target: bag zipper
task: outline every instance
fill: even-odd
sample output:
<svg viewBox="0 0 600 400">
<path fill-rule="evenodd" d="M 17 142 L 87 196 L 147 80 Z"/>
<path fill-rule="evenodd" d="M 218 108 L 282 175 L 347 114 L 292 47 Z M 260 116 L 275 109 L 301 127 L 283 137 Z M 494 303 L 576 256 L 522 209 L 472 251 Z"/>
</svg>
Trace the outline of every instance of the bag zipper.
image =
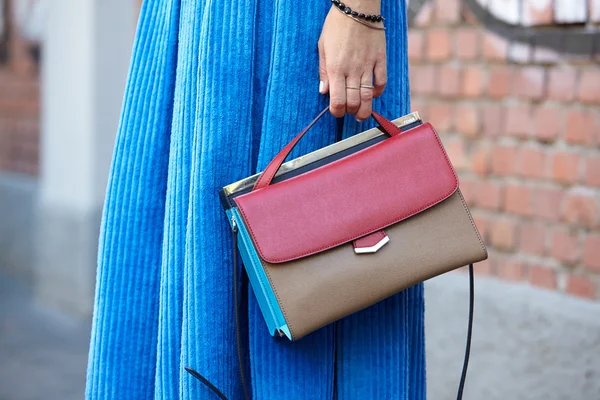
<svg viewBox="0 0 600 400">
<path fill-rule="evenodd" d="M 236 223 L 235 215 L 232 214 L 231 217 L 231 227 L 232 231 L 234 234 L 237 233 L 238 229 L 237 222 Z"/>
</svg>

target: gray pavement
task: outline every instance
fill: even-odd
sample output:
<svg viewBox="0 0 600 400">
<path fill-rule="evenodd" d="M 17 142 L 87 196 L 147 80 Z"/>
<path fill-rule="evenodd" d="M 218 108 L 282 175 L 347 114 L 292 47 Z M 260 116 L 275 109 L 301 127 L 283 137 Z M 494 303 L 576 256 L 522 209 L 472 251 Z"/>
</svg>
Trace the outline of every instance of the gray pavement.
<svg viewBox="0 0 600 400">
<path fill-rule="evenodd" d="M 90 322 L 79 320 L 36 303 L 33 299 L 31 287 L 9 276 L 0 273 L 0 400 L 80 400 L 84 398 L 85 374 L 89 341 Z"/>
</svg>

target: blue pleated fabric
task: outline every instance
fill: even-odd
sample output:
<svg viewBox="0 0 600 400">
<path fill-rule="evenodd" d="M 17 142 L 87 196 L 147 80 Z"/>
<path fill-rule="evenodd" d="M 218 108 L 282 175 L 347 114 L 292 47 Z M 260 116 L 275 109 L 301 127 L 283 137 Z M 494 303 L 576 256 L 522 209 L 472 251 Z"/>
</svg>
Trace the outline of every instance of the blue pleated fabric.
<svg viewBox="0 0 600 400">
<path fill-rule="evenodd" d="M 217 196 L 220 187 L 261 170 L 328 102 L 318 91 L 318 63 L 317 40 L 330 3 L 326 0 L 299 3 L 291 0 L 144 0 L 141 11 L 108 186 L 100 239 L 95 306 L 87 376 L 87 399 L 215 399 L 214 394 L 182 369 L 188 365 L 203 374 L 232 400 L 242 398 L 235 344 L 231 233 Z M 251 289 L 242 291 L 243 337 L 247 352 L 246 368 L 253 399 L 425 399 L 424 317 L 422 285 L 418 285 L 380 303 L 326 327 L 294 343 L 270 337 Z M 386 16 L 388 48 L 388 84 L 384 95 L 375 101 L 375 109 L 392 119 L 410 111 L 408 79 L 405 1 L 384 2 L 382 13 Z M 339 120 L 329 117 L 320 122 L 293 151 L 292 157 L 306 153 L 373 126 L 373 121 L 358 124 L 351 116 Z"/>
</svg>

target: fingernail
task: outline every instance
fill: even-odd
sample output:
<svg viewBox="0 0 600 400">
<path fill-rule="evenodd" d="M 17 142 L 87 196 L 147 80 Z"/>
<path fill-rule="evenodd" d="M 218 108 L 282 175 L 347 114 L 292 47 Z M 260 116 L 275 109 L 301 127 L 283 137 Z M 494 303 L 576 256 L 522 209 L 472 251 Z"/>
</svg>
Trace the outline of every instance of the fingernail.
<svg viewBox="0 0 600 400">
<path fill-rule="evenodd" d="M 355 118 L 357 122 L 361 123 L 364 122 L 364 119 Z"/>
<path fill-rule="evenodd" d="M 323 93 L 324 87 L 324 82 L 322 81 L 320 81 L 319 88 L 319 92 L 322 93 Z"/>
</svg>

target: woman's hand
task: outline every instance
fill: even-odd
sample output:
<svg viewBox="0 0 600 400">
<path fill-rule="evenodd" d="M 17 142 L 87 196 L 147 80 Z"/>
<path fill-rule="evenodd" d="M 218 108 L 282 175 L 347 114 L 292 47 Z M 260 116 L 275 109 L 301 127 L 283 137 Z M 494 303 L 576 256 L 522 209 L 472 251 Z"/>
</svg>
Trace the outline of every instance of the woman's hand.
<svg viewBox="0 0 600 400">
<path fill-rule="evenodd" d="M 319 72 L 321 80 L 319 90 L 321 94 L 330 93 L 330 112 L 337 117 L 342 117 L 345 113 L 354 114 L 357 121 L 363 121 L 370 116 L 372 108 L 372 99 L 382 94 L 387 81 L 385 31 L 375 29 L 365 26 L 343 14 L 332 6 L 326 18 L 318 44 L 320 61 Z M 345 0 L 346 4 L 358 12 L 368 14 L 380 14 L 380 0 Z M 375 85 L 374 89 L 360 86 L 363 85 L 370 86 Z"/>
</svg>

